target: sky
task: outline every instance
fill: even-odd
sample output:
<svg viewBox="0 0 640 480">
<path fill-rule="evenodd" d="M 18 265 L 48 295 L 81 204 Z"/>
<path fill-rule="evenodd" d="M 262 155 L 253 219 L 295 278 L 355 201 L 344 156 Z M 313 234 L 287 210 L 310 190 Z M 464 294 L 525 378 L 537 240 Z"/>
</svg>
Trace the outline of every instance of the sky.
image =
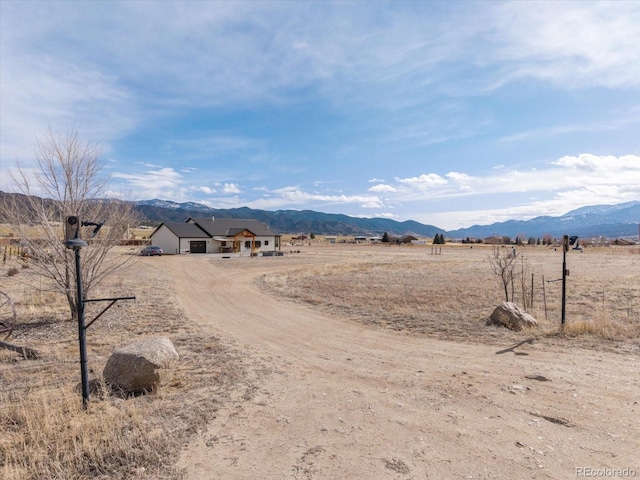
<svg viewBox="0 0 640 480">
<path fill-rule="evenodd" d="M 582 206 L 640 200 L 640 2 L 446 1 L 297 1 L 58 1 L 0 0 L 0 190 L 16 191 L 10 175 L 19 164 L 27 173 L 35 164 L 37 141 L 48 129 L 61 134 L 75 130 L 84 141 L 101 145 L 105 173 L 111 177 L 109 196 L 131 200 L 155 199 L 200 203 L 216 208 L 247 207 L 274 211 L 290 209 L 417 221 L 449 230 L 480 224 L 561 214 Z"/>
</svg>

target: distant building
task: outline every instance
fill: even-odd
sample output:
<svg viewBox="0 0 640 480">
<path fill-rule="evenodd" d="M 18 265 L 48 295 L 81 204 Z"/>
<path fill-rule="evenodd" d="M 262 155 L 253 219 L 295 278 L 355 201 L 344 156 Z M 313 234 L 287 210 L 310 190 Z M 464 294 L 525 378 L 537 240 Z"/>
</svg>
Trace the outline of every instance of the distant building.
<svg viewBox="0 0 640 480">
<path fill-rule="evenodd" d="M 406 235 L 401 237 L 397 240 L 398 245 L 399 244 L 411 244 L 418 241 L 418 238 L 414 236 L 410 235 Z"/>
<path fill-rule="evenodd" d="M 227 253 L 256 255 L 280 250 L 280 234 L 273 231 L 266 225 L 256 220 L 250 219 L 222 219 L 213 218 L 189 218 L 185 223 L 175 222 L 166 222 L 157 227 L 151 235 L 151 243 L 163 249 L 164 254 L 195 253 Z"/>
</svg>

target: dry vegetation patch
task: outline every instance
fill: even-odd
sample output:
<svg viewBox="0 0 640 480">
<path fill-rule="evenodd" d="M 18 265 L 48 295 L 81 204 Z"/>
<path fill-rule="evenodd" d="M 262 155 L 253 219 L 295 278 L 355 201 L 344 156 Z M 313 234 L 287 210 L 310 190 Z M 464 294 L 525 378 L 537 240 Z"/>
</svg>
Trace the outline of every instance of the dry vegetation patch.
<svg viewBox="0 0 640 480">
<path fill-rule="evenodd" d="M 87 330 L 90 376 L 100 386 L 100 375 L 111 352 L 121 346 L 146 336 L 168 336 L 181 356 L 180 365 L 172 383 L 152 395 L 122 399 L 102 389 L 93 394 L 87 411 L 83 410 L 78 385 L 80 381 L 76 324 L 68 320 L 68 308 L 64 298 L 54 293 L 29 291 L 20 280 L 21 273 L 3 282 L 3 288 L 10 291 L 16 300 L 19 322 L 10 341 L 35 348 L 43 354 L 39 360 L 25 360 L 11 352 L 0 350 L 0 477 L 7 480 L 28 479 L 134 478 L 175 479 L 183 475 L 174 466 L 181 449 L 192 435 L 205 425 L 243 382 L 246 372 L 242 357 L 233 346 L 218 338 L 204 335 L 199 326 L 190 322 L 153 265 L 153 259 L 143 259 L 89 296 L 95 298 L 134 295 L 136 302 L 119 302 Z M 106 305 L 90 304 L 86 315 L 88 322 Z"/>
<path fill-rule="evenodd" d="M 516 340 L 533 332 L 513 333 L 498 327 L 486 327 L 486 321 L 493 309 L 505 298 L 488 262 L 492 248 L 444 247 L 441 255 L 432 255 L 429 247 L 376 247 L 347 249 L 336 246 L 332 261 L 265 275 L 258 281 L 262 287 L 275 294 L 370 325 L 415 334 L 426 334 L 434 337 L 467 341 L 488 341 L 497 337 Z M 640 336 L 640 256 L 626 254 L 625 250 L 595 250 L 571 253 L 568 259 L 570 270 L 567 299 L 567 322 L 564 333 L 594 343 L 610 340 L 637 344 Z M 519 253 L 528 266 L 526 285 L 527 305 L 531 300 L 531 288 L 529 284 L 533 282 L 533 306 L 530 310 L 542 325 L 535 335 L 557 336 L 560 328 L 561 294 L 561 252 L 542 247 L 522 248 Z M 521 292 L 515 291 L 516 303 L 523 305 Z"/>
<path fill-rule="evenodd" d="M 89 296 L 94 298 L 136 295 L 136 302 L 120 302 L 88 329 L 88 355 L 92 378 L 98 379 L 111 351 L 138 338 L 160 335 L 170 337 L 182 359 L 173 382 L 153 395 L 122 399 L 102 390 L 94 393 L 87 412 L 81 406 L 76 323 L 69 321 L 66 300 L 43 286 L 38 292 L 27 287 L 28 267 L 9 277 L 6 273 L 18 260 L 1 265 L 2 288 L 14 297 L 20 318 L 10 341 L 37 349 L 43 354 L 39 360 L 24 360 L 12 352 L 0 350 L 0 471 L 2 479 L 107 478 L 175 479 L 184 476 L 174 465 L 188 439 L 206 425 L 225 402 L 250 399 L 256 390 L 256 378 L 269 372 L 256 366 L 257 358 L 246 359 L 233 344 L 211 335 L 185 317 L 181 306 L 175 299 L 171 287 L 155 265 L 164 258 L 142 258 Z M 441 255 L 431 255 L 429 248 L 394 247 L 343 247 L 338 245 L 319 248 L 305 246 L 285 257 L 215 260 L 215 267 L 241 273 L 269 269 L 271 273 L 259 277 L 258 284 L 273 294 L 378 328 L 468 342 L 521 341 L 531 336 L 531 332 L 518 333 L 484 325 L 492 310 L 504 298 L 488 264 L 490 249 L 444 247 Z M 566 342 L 638 350 L 640 334 L 640 255 L 627 255 L 623 250 L 590 250 L 569 256 L 568 321 L 564 333 L 559 335 L 560 285 L 557 281 L 561 267 L 561 253 L 548 248 L 523 249 L 535 281 L 533 313 L 543 325 L 535 335 L 549 342 Z M 89 321 L 104 305 L 91 304 L 86 313 Z M 113 254 L 131 254 L 134 250 L 122 250 Z M 391 467 L 402 469 L 399 462 L 390 462 Z"/>
</svg>

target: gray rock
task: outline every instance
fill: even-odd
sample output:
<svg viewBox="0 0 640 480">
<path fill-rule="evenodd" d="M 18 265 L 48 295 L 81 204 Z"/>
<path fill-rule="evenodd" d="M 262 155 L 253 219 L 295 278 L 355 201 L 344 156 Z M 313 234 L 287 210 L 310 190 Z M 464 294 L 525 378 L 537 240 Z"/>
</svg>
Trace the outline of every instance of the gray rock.
<svg viewBox="0 0 640 480">
<path fill-rule="evenodd" d="M 106 383 L 127 393 L 138 393 L 155 391 L 160 386 L 167 383 L 173 377 L 173 369 L 179 360 L 179 356 L 170 340 L 164 337 L 149 338 L 136 343 L 127 345 L 115 351 L 108 360 L 103 372 L 103 378 Z"/>
<path fill-rule="evenodd" d="M 537 327 L 537 322 L 534 317 L 527 313 L 512 302 L 503 302 L 500 306 L 496 307 L 490 317 L 490 323 L 497 325 L 501 325 L 512 330 L 519 331 L 525 328 Z"/>
</svg>

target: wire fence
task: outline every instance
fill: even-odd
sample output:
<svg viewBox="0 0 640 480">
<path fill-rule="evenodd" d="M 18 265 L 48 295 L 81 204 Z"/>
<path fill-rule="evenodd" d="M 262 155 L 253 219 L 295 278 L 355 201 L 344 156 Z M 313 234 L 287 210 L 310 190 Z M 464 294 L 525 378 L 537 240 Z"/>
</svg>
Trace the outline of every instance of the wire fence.
<svg viewBox="0 0 640 480">
<path fill-rule="evenodd" d="M 574 253 L 567 256 L 566 264 L 568 273 L 566 277 L 565 313 L 567 322 L 606 322 L 637 326 L 640 322 L 640 257 L 636 253 L 639 249 L 626 249 L 617 254 L 613 251 L 608 251 L 608 256 Z M 511 298 L 537 318 L 552 322 L 560 322 L 562 307 L 562 265 L 559 255 L 556 261 L 557 265 L 552 265 L 548 262 L 542 263 L 535 258 L 530 258 L 525 255 L 521 258 L 525 267 L 518 272 L 519 277 L 510 287 Z"/>
<path fill-rule="evenodd" d="M 2 254 L 3 264 L 6 264 L 8 260 L 12 257 L 28 258 L 28 254 L 27 250 L 24 246 L 18 245 L 4 245 L 1 249 Z"/>
</svg>

